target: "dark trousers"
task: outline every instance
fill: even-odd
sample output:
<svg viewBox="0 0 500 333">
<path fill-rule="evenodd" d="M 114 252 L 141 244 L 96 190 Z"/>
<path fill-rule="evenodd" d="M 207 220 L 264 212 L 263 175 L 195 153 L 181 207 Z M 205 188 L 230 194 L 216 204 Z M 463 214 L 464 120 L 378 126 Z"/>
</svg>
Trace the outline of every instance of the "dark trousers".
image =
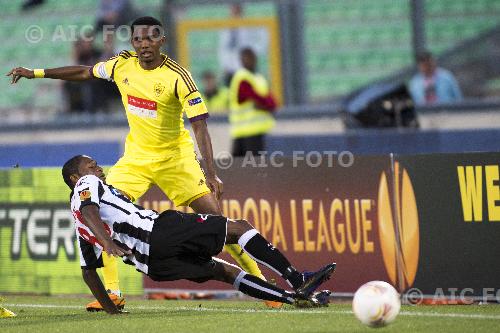
<svg viewBox="0 0 500 333">
<path fill-rule="evenodd" d="M 253 155 L 257 155 L 261 151 L 265 151 L 265 134 L 241 138 L 237 138 L 233 140 L 232 155 L 236 157 L 241 157 L 245 156 L 247 152 L 251 152 Z"/>
</svg>

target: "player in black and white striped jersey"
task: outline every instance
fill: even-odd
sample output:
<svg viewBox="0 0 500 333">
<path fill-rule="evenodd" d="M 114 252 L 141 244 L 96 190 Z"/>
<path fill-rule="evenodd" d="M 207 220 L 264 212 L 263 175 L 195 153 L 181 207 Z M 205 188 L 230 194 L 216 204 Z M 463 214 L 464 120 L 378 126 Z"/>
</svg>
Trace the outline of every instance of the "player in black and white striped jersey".
<svg viewBox="0 0 500 333">
<path fill-rule="evenodd" d="M 329 264 L 316 272 L 299 273 L 290 263 L 281 252 L 264 239 L 249 223 L 243 220 L 232 220 L 222 216 L 199 214 L 190 214 L 169 210 L 160 214 L 133 204 L 129 199 L 113 187 L 106 184 L 104 172 L 91 157 L 79 155 L 67 161 L 62 170 L 64 181 L 72 189 L 71 206 L 75 222 L 83 278 L 98 301 L 106 312 L 113 314 L 121 312 L 109 297 L 95 269 L 102 266 L 102 252 L 122 257 L 125 262 L 134 265 L 140 271 L 157 281 L 167 281 L 186 279 L 197 282 L 216 280 L 232 284 L 238 290 L 252 297 L 291 304 L 303 303 L 304 299 L 311 306 L 326 305 L 329 292 L 314 293 L 320 284 L 329 279 L 335 268 L 335 263 Z M 284 290 L 257 277 L 246 273 L 236 266 L 213 257 L 221 252 L 225 244 L 239 244 L 254 260 L 269 267 L 281 276 L 294 288 L 294 292 Z"/>
</svg>

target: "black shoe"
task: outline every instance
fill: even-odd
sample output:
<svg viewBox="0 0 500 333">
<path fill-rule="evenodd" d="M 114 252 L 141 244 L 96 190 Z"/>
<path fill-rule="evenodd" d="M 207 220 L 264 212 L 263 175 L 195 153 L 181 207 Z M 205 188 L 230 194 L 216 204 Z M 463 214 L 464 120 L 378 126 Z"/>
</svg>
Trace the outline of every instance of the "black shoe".
<svg viewBox="0 0 500 333">
<path fill-rule="evenodd" d="M 309 299 L 313 293 L 321 284 L 329 279 L 331 275 L 334 271 L 336 267 L 336 263 L 332 263 L 325 266 L 319 270 L 315 272 L 303 272 L 304 278 L 304 283 L 300 287 L 296 289 L 296 295 L 300 298 L 305 299 Z"/>
<path fill-rule="evenodd" d="M 296 299 L 293 305 L 298 308 L 311 308 L 324 307 L 328 307 L 329 303 L 329 299 L 331 294 L 331 291 L 327 290 L 323 290 L 323 291 L 313 293 L 308 299 L 299 299 L 301 298 Z"/>
</svg>

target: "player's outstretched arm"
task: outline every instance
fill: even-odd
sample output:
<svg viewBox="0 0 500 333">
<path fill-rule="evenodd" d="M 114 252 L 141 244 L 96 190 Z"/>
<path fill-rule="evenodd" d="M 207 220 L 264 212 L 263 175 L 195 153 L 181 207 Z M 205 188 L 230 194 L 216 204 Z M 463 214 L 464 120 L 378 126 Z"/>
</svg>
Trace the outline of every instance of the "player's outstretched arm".
<svg viewBox="0 0 500 333">
<path fill-rule="evenodd" d="M 122 313 L 116 306 L 110 298 L 103 285 L 101 280 L 98 275 L 95 269 L 82 269 L 82 277 L 94 296 L 99 302 L 105 311 L 109 314 L 117 314 Z"/>
<path fill-rule="evenodd" d="M 131 250 L 126 250 L 120 247 L 114 243 L 110 236 L 106 231 L 103 225 L 104 223 L 100 216 L 98 207 L 95 205 L 88 205 L 80 208 L 85 223 L 89 228 L 103 247 L 104 251 L 113 256 L 122 256 L 131 254 Z"/>
<path fill-rule="evenodd" d="M 92 68 L 91 66 L 75 65 L 77 66 L 68 66 L 56 68 L 48 69 L 30 69 L 22 67 L 18 67 L 14 68 L 5 75 L 7 76 L 11 76 L 11 84 L 15 84 L 23 77 L 28 79 L 39 78 L 43 78 L 58 79 L 70 81 L 82 81 L 86 80 L 93 79 Z"/>
</svg>

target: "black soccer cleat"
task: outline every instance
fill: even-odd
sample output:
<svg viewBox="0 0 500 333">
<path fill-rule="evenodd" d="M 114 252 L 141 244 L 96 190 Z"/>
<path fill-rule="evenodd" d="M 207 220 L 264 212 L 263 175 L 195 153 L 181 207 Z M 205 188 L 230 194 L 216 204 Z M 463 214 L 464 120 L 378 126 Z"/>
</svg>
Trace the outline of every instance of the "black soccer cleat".
<svg viewBox="0 0 500 333">
<path fill-rule="evenodd" d="M 328 290 L 324 290 L 319 292 L 315 292 L 307 299 L 295 299 L 294 303 L 293 305 L 298 308 L 311 308 L 324 307 L 328 307 L 331 293 L 332 292 Z"/>
<path fill-rule="evenodd" d="M 298 288 L 295 291 L 298 298 L 309 299 L 313 293 L 319 286 L 330 278 L 336 267 L 336 263 L 332 263 L 325 266 L 319 270 L 315 272 L 303 272 L 304 279 L 304 283 Z"/>
</svg>

